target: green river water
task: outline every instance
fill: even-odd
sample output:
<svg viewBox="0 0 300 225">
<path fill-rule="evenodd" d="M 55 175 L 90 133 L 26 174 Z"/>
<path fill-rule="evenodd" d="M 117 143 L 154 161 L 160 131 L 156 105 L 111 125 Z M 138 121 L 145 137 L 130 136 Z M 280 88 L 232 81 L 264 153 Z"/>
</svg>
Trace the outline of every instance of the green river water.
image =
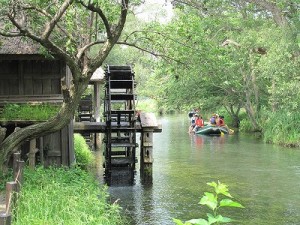
<svg viewBox="0 0 300 225">
<path fill-rule="evenodd" d="M 185 116 L 172 116 L 159 119 L 163 128 L 163 133 L 154 134 L 154 144 L 153 185 L 141 185 L 139 177 L 139 168 L 137 168 L 136 180 L 133 186 L 109 187 L 112 202 L 118 199 L 124 211 L 132 220 L 131 225 L 173 225 L 172 218 L 184 220 L 195 218 L 206 218 L 206 214 L 210 210 L 205 206 L 200 206 L 198 203 L 204 192 L 213 190 L 205 183 L 218 180 L 229 186 L 229 191 L 236 201 L 244 205 L 245 209 L 233 208 L 224 209 L 221 214 L 237 220 L 234 224 L 261 225 L 293 225 L 300 224 L 300 149 L 290 149 L 263 143 L 254 137 L 240 134 L 228 135 L 216 137 L 192 135 L 187 134 L 189 119 Z"/>
</svg>

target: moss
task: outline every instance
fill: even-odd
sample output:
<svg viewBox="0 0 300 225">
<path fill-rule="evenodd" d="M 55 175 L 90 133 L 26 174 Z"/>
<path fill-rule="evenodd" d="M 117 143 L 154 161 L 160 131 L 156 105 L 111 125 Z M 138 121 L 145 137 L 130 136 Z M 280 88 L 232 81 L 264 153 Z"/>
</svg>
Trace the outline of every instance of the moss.
<svg viewBox="0 0 300 225">
<path fill-rule="evenodd" d="M 56 105 L 44 104 L 6 104 L 3 109 L 2 113 L 0 115 L 0 120 L 6 121 L 21 120 L 32 120 L 43 121 L 47 120 L 58 112 L 59 108 L 60 107 Z"/>
</svg>

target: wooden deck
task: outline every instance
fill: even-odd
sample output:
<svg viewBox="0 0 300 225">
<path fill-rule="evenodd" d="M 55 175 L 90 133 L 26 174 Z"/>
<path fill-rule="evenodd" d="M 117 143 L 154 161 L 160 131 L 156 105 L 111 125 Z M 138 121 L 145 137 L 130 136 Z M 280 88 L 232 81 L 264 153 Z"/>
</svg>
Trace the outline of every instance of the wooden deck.
<svg viewBox="0 0 300 225">
<path fill-rule="evenodd" d="M 74 132 L 80 133 L 81 132 L 101 133 L 105 133 L 106 131 L 106 123 L 102 122 L 91 122 L 86 121 L 82 122 L 75 122 L 74 125 Z M 162 127 L 159 125 L 153 127 L 154 131 L 152 132 L 158 133 L 162 132 Z M 135 128 L 137 133 L 142 131 L 142 128 L 141 123 L 137 122 Z M 127 129 L 129 129 L 125 126 L 123 126 L 125 131 Z M 122 124 L 121 122 L 121 126 L 122 128 Z M 112 129 L 114 129 L 113 127 Z"/>
</svg>

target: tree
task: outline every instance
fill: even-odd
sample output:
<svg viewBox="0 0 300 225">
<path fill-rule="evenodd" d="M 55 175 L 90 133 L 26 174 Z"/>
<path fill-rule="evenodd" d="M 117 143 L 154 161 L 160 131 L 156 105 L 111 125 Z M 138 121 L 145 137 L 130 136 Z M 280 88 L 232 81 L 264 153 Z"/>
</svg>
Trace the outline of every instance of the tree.
<svg viewBox="0 0 300 225">
<path fill-rule="evenodd" d="M 291 98 L 290 94 L 286 95 L 288 90 L 293 90 L 298 81 L 296 74 L 299 57 L 299 19 L 299 1 L 267 0 L 260 1 L 220 0 L 213 1 L 199 0 L 172 0 L 177 16 L 168 24 L 152 24 L 151 32 L 144 32 L 142 46 L 149 46 L 148 39 L 154 41 L 153 46 L 157 55 L 165 55 L 165 61 L 160 60 L 156 61 L 155 77 L 154 81 L 160 80 L 163 85 L 157 91 L 163 104 L 167 107 L 178 107 L 178 109 L 185 109 L 195 106 L 192 104 L 201 104 L 208 109 L 214 110 L 216 106 L 224 106 L 237 123 L 238 121 L 238 114 L 242 106 L 245 109 L 251 123 L 253 130 L 261 130 L 260 120 L 262 107 L 267 110 L 279 103 L 282 108 L 289 106 L 285 103 L 291 103 L 294 109 L 298 107 L 298 93 L 294 92 L 292 101 L 285 102 L 279 100 Z"/>
<path fill-rule="evenodd" d="M 72 118 L 79 102 L 82 94 L 86 88 L 93 73 L 103 62 L 120 37 L 125 23 L 129 8 L 129 0 L 116 1 L 112 0 L 9 0 L 0 0 L 1 7 L 0 12 L 1 23 L 0 26 L 0 36 L 8 38 L 19 37 L 32 40 L 36 43 L 43 47 L 45 51 L 53 57 L 65 61 L 72 74 L 72 82 L 70 86 L 62 85 L 64 101 L 57 115 L 45 122 L 29 126 L 12 133 L 0 145 L 0 168 L 5 171 L 7 161 L 15 148 L 26 140 L 36 138 L 56 131 L 67 125 Z"/>
</svg>

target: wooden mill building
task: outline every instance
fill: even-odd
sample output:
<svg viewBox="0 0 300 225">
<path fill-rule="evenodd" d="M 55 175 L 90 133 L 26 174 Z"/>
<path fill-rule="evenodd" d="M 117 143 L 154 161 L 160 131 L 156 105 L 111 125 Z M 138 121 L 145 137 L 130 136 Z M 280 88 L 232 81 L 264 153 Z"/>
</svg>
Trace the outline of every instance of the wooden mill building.
<svg viewBox="0 0 300 225">
<path fill-rule="evenodd" d="M 68 82 L 71 76 L 66 64 L 63 62 L 40 54 L 41 50 L 31 42 L 22 40 L 19 38 L 10 38 L 9 40 L 1 37 L 0 44 L 0 110 L 6 103 L 30 103 L 34 104 L 38 103 L 61 104 L 63 100 L 61 88 L 61 79 L 63 78 Z M 40 162 L 46 166 L 55 164 L 69 166 L 74 160 L 73 136 L 72 121 L 68 126 L 58 132 L 48 135 L 37 140 L 35 140 Z M 6 136 L 12 133 L 16 127 L 25 127 L 37 121 L 24 121 L 20 120 L 10 121 L 1 121 L 0 117 L 0 126 L 7 128 Z M 29 150 L 30 143 L 28 142 L 21 146 L 21 156 L 26 159 L 27 154 Z"/>
<path fill-rule="evenodd" d="M 97 70 L 90 82 L 94 90 L 93 96 L 88 99 L 83 98 L 79 105 L 78 121 L 72 121 L 60 131 L 28 142 L 20 146 L 22 160 L 36 161 L 44 165 L 70 166 L 75 161 L 73 131 L 95 137 L 90 140 L 93 146 L 100 146 L 98 133 L 105 133 L 105 174 L 110 176 L 108 183 L 112 183 L 113 173 L 121 169 L 130 170 L 130 175 L 126 177 L 131 184 L 134 179 L 135 162 L 137 162 L 136 153 L 137 144 L 136 133 L 141 133 L 140 158 L 142 177 L 145 180 L 152 177 L 153 132 L 162 132 L 152 114 L 140 113 L 136 114 L 135 105 L 136 96 L 134 91 L 135 85 L 134 74 L 130 66 L 108 66 L 104 75 L 104 71 Z M 0 55 L 0 111 L 6 103 L 31 104 L 44 103 L 60 105 L 63 101 L 61 86 L 61 79 L 65 80 L 68 85 L 71 80 L 71 74 L 66 64 L 62 61 L 39 54 L 41 50 L 30 41 L 26 42 L 18 38 L 8 39 L 1 38 Z M 3 121 L 0 115 L 0 127 L 7 128 L 6 137 L 19 127 L 26 127 L 39 121 L 25 120 Z M 105 95 L 103 99 L 105 121 L 100 122 L 100 93 L 105 81 Z"/>
</svg>

